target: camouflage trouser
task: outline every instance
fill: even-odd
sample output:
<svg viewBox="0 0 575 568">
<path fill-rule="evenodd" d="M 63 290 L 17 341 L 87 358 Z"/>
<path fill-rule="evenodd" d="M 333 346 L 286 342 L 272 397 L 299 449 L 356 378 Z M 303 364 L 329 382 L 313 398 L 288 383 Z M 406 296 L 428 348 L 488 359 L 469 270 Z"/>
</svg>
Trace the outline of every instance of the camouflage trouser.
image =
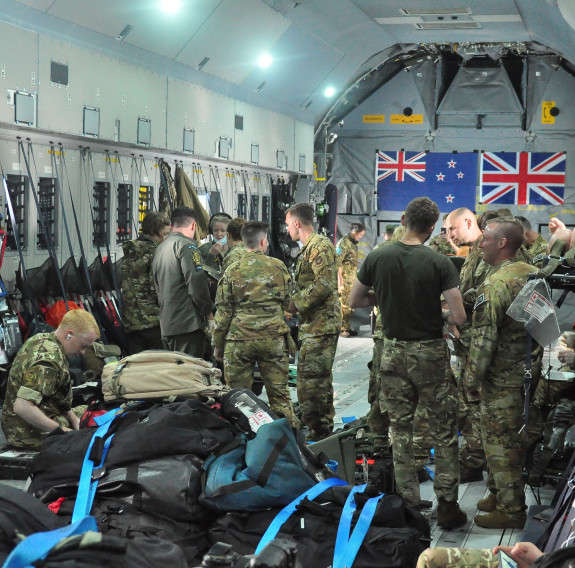
<svg viewBox="0 0 575 568">
<path fill-rule="evenodd" d="M 522 472 L 525 456 L 523 439 L 519 432 L 523 424 L 523 387 L 503 387 L 493 384 L 488 375 L 482 386 L 481 401 L 481 419 L 482 437 L 486 455 L 489 474 L 488 485 L 490 490 L 497 494 L 497 509 L 512 517 L 524 516 L 525 505 L 524 484 Z"/>
<path fill-rule="evenodd" d="M 481 418 L 480 405 L 479 401 L 468 401 L 466 392 L 465 373 L 468 364 L 469 350 L 468 345 L 460 344 L 459 358 L 460 370 L 458 385 L 459 407 L 458 426 L 463 439 L 460 451 L 460 463 L 463 468 L 472 469 L 483 469 L 486 463 L 485 454 L 481 437 Z"/>
<path fill-rule="evenodd" d="M 368 395 L 368 401 L 370 405 L 367 422 L 370 431 L 386 438 L 389 436 L 389 419 L 383 396 L 381 392 L 380 379 L 381 358 L 383 350 L 383 339 L 378 338 L 374 338 L 374 347 L 369 378 Z"/>
<path fill-rule="evenodd" d="M 226 341 L 224 349 L 224 372 L 227 385 L 231 388 L 251 388 L 253 381 L 253 371 L 255 362 L 257 362 L 269 401 L 270 407 L 275 413 L 288 419 L 292 426 L 297 426 L 295 414 L 288 388 L 288 379 L 289 365 L 287 341 L 285 336 L 279 336 L 254 340 L 240 341 Z"/>
<path fill-rule="evenodd" d="M 493 555 L 490 549 L 442 548 L 429 548 L 420 555 L 416 568 L 494 568 L 498 566 L 498 560 L 497 555 Z"/>
<path fill-rule="evenodd" d="M 342 323 L 341 330 L 342 332 L 351 330 L 351 321 L 353 310 L 349 305 L 349 298 L 351 291 L 353 280 L 349 281 L 344 279 L 343 285 L 339 295 L 341 305 L 342 317 Z"/>
<path fill-rule="evenodd" d="M 463 439 L 460 451 L 460 461 L 462 468 L 473 469 L 483 469 L 486 463 L 481 434 L 481 417 L 479 401 L 467 401 L 465 374 L 469 359 L 469 346 L 471 338 L 471 330 L 469 326 L 465 326 L 459 341 L 455 342 L 456 351 L 459 361 L 460 372 L 458 382 L 459 413 L 458 420 L 458 427 Z"/>
<path fill-rule="evenodd" d="M 338 338 L 337 334 L 304 338 L 298 355 L 297 378 L 297 395 L 303 424 L 309 428 L 311 439 L 318 440 L 329 436 L 333 430 L 333 420 L 335 413 L 333 402 L 333 380 L 332 369 L 336 351 Z"/>
<path fill-rule="evenodd" d="M 390 420 L 385 404 L 385 398 L 382 391 L 380 374 L 384 340 L 379 338 L 374 338 L 374 345 L 372 363 L 369 380 L 368 401 L 371 405 L 367 421 L 370 431 L 385 438 L 389 437 Z M 424 466 L 429 460 L 430 450 L 434 445 L 428 441 L 427 414 L 424 408 L 418 405 L 415 416 L 414 422 L 413 451 L 417 469 Z"/>
<path fill-rule="evenodd" d="M 427 410 L 429 421 L 429 439 L 433 441 L 435 448 L 435 467 L 434 490 L 438 498 L 443 498 L 449 501 L 457 501 L 459 476 L 458 445 L 456 422 L 457 410 L 457 397 L 456 386 L 447 377 L 445 371 L 448 356 L 446 342 L 442 339 L 423 341 L 404 341 L 385 339 L 381 367 L 381 383 L 392 427 L 394 465 L 397 490 L 409 505 L 416 506 L 420 503 L 420 492 L 413 452 L 414 417 L 418 403 Z"/>
</svg>

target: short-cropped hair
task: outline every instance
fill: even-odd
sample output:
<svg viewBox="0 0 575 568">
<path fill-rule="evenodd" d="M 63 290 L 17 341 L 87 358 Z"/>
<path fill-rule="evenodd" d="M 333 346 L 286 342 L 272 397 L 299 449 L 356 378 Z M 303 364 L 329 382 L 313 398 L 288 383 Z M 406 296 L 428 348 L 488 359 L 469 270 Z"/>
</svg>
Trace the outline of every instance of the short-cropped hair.
<svg viewBox="0 0 575 568">
<path fill-rule="evenodd" d="M 171 214 L 171 223 L 173 228 L 185 227 L 189 226 L 192 222 L 196 220 L 195 212 L 192 208 L 185 206 L 181 206 L 174 209 Z"/>
<path fill-rule="evenodd" d="M 163 229 L 170 224 L 166 217 L 161 213 L 153 211 L 149 211 L 145 216 L 142 222 L 141 227 L 142 234 L 150 236 L 161 235 Z"/>
<path fill-rule="evenodd" d="M 289 213 L 292 217 L 296 218 L 304 225 L 313 225 L 314 213 L 314 209 L 312 205 L 308 203 L 297 203 L 289 208 L 286 213 Z"/>
<path fill-rule="evenodd" d="M 503 216 L 501 217 L 497 217 L 489 221 L 486 225 L 496 225 L 496 232 L 499 237 L 504 237 L 507 239 L 509 246 L 513 252 L 516 252 L 524 242 L 524 230 L 522 225 L 515 217 L 509 216 Z"/>
<path fill-rule="evenodd" d="M 405 212 L 405 223 L 407 228 L 417 233 L 423 233 L 428 230 L 436 223 L 439 218 L 439 209 L 436 203 L 427 197 L 419 197 L 412 200 L 408 205 Z"/>
<path fill-rule="evenodd" d="M 351 231 L 353 232 L 360 233 L 366 230 L 366 228 L 365 224 L 361 223 L 357 222 L 359 223 L 352 223 L 351 226 Z"/>
<path fill-rule="evenodd" d="M 238 241 L 242 240 L 241 231 L 242 227 L 246 224 L 246 219 L 242 218 L 233 218 L 227 226 L 227 231 L 233 241 Z"/>
<path fill-rule="evenodd" d="M 525 232 L 531 230 L 532 226 L 529 220 L 523 216 L 515 216 L 515 217 L 521 224 Z"/>
<path fill-rule="evenodd" d="M 94 333 L 98 339 L 100 336 L 100 330 L 92 314 L 82 309 L 74 309 L 69 311 L 63 316 L 58 328 L 58 329 L 71 330 L 75 333 L 82 335 Z"/>
<path fill-rule="evenodd" d="M 266 237 L 270 226 L 267 223 L 259 221 L 250 221 L 245 223 L 241 230 L 241 236 L 245 246 L 249 249 L 256 249 L 263 238 Z"/>
</svg>

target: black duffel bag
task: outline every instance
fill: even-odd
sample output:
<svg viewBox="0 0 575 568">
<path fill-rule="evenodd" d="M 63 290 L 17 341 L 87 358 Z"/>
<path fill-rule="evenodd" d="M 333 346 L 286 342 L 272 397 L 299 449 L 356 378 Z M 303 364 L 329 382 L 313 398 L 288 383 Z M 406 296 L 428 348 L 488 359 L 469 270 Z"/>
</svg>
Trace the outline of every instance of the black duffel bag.
<svg viewBox="0 0 575 568">
<path fill-rule="evenodd" d="M 115 419 L 107 433 L 106 438 L 114 434 L 104 463 L 107 470 L 157 458 L 174 455 L 193 455 L 203 460 L 220 448 L 231 443 L 238 434 L 234 428 L 214 410 L 197 400 L 154 405 L 143 410 L 133 409 Z M 32 479 L 30 492 L 40 497 L 55 486 L 72 485 L 79 481 L 85 456 L 96 427 L 52 435 L 45 439 L 42 449 L 31 463 L 30 472 Z"/>
</svg>

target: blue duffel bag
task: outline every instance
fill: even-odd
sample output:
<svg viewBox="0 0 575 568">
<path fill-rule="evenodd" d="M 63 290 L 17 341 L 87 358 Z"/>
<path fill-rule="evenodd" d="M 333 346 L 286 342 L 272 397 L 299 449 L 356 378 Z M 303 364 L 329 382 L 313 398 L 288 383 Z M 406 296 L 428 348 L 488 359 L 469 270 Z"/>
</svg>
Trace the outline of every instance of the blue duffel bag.
<svg viewBox="0 0 575 568">
<path fill-rule="evenodd" d="M 281 419 L 259 427 L 256 437 L 250 440 L 243 439 L 241 444 L 228 452 L 218 456 L 209 458 L 203 466 L 206 471 L 203 492 L 199 502 L 203 505 L 216 511 L 256 511 L 279 505 L 287 505 L 299 495 L 315 485 L 316 481 L 305 471 L 295 437 L 286 419 Z"/>
</svg>

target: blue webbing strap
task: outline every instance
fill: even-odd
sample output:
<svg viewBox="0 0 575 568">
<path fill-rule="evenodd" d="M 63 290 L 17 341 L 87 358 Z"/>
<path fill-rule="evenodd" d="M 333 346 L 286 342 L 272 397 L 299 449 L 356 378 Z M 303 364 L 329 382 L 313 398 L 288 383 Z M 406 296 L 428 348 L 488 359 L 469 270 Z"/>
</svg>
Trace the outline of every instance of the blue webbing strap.
<svg viewBox="0 0 575 568">
<path fill-rule="evenodd" d="M 31 535 L 26 538 L 15 547 L 7 558 L 2 568 L 24 568 L 31 567 L 33 562 L 45 558 L 51 549 L 62 539 L 71 536 L 82 534 L 88 531 L 98 532 L 97 523 L 93 517 L 85 517 L 76 522 L 64 527 L 50 531 L 36 533 Z"/>
<path fill-rule="evenodd" d="M 354 512 L 357 506 L 355 500 L 355 494 L 366 489 L 366 485 L 355 486 L 350 493 L 343 508 L 336 539 L 332 568 L 351 568 L 370 526 L 379 501 L 383 496 L 383 494 L 369 499 L 365 504 L 352 533 L 351 530 L 351 525 Z"/>
<path fill-rule="evenodd" d="M 91 440 L 84 460 L 78 488 L 77 495 L 72 517 L 72 523 L 86 517 L 90 513 L 100 477 L 105 473 L 103 466 L 113 435 L 108 437 L 104 443 L 100 460 L 96 468 L 94 463 L 90 457 L 94 443 L 98 439 L 102 439 L 108 431 L 114 419 L 119 416 L 118 409 L 114 409 L 103 415 L 96 417 L 95 421 L 99 426 Z"/>
<path fill-rule="evenodd" d="M 335 477 L 329 478 L 315 485 L 295 499 L 277 514 L 262 537 L 256 549 L 255 553 L 257 554 L 272 540 L 276 537 L 281 527 L 296 510 L 297 505 L 305 498 L 312 500 L 331 487 L 337 486 L 348 485 L 346 481 Z"/>
</svg>

